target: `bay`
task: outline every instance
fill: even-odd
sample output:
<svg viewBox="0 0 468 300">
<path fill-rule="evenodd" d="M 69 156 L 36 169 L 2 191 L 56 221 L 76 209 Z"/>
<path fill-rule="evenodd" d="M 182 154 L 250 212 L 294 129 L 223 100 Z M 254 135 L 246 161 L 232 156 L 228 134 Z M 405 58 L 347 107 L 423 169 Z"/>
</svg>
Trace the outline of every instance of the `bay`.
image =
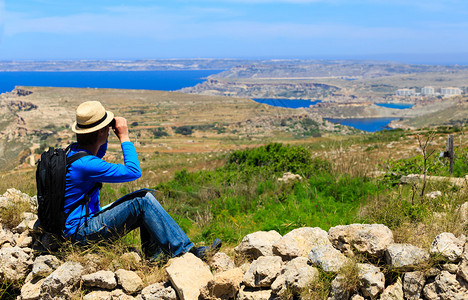
<svg viewBox="0 0 468 300">
<path fill-rule="evenodd" d="M 316 100 L 314 101 L 310 100 L 296 99 L 292 100 L 288 99 L 283 99 L 263 98 L 258 98 L 254 99 L 251 99 L 259 103 L 267 104 L 273 106 L 287 108 L 306 108 L 317 103 L 321 103 L 321 100 Z"/>
<path fill-rule="evenodd" d="M 327 120 L 333 123 L 337 123 L 348 126 L 365 131 L 370 132 L 374 132 L 384 130 L 389 123 L 394 120 L 399 118 L 370 118 L 348 119 L 335 119 L 327 118 Z"/>
<path fill-rule="evenodd" d="M 127 89 L 136 89 L 157 90 L 172 91 L 187 87 L 193 86 L 204 81 L 207 76 L 221 72 L 223 70 L 185 70 L 181 71 L 87 71 L 65 72 L 0 72 L 0 93 L 8 92 L 13 90 L 15 86 L 39 86 L 62 87 L 87 88 L 104 88 Z"/>
<path fill-rule="evenodd" d="M 408 109 L 413 107 L 414 105 L 415 104 L 405 103 L 374 103 L 375 105 L 388 108 L 399 109 Z"/>
</svg>

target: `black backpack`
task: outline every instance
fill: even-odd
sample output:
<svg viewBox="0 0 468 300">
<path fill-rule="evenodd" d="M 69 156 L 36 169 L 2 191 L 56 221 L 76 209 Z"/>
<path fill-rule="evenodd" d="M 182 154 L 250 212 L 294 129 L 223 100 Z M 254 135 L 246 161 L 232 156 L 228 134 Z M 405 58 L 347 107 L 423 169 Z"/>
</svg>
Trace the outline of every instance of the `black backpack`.
<svg viewBox="0 0 468 300">
<path fill-rule="evenodd" d="M 66 175 L 69 165 L 75 161 L 83 157 L 92 154 L 82 151 L 75 154 L 67 158 L 71 145 L 64 149 L 51 147 L 48 151 L 43 152 L 40 159 L 37 163 L 36 177 L 38 208 L 38 217 L 40 222 L 40 226 L 46 231 L 61 236 L 63 232 L 66 220 L 68 216 L 64 211 Z M 88 210 L 89 194 L 96 188 L 100 188 L 97 183 L 85 196 L 84 199 L 86 206 L 86 219 L 88 215 Z M 83 203 L 78 202 L 70 211 L 71 212 Z"/>
</svg>

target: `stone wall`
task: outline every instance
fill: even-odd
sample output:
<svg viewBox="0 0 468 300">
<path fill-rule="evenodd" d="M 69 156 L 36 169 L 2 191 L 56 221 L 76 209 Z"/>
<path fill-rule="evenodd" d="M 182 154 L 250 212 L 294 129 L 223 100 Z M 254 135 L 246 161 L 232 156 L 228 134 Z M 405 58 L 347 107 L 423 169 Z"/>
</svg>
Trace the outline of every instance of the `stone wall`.
<svg viewBox="0 0 468 300">
<path fill-rule="evenodd" d="M 40 299 L 67 299 L 76 297 L 76 289 L 87 290 L 82 299 L 243 299 L 291 299 L 294 294 L 297 298 L 324 274 L 332 278 L 329 299 L 425 299 L 429 300 L 444 299 L 468 299 L 468 244 L 465 236 L 456 237 L 450 233 L 442 233 L 437 236 L 429 249 L 421 249 L 412 245 L 395 243 L 390 229 L 380 224 L 355 224 L 332 227 L 327 232 L 319 228 L 306 227 L 295 229 L 283 236 L 275 231 L 251 233 L 233 250 L 245 258 L 242 265 L 236 265 L 231 257 L 221 252 L 215 254 L 204 262 L 190 253 L 170 260 L 165 268 L 169 280 L 146 286 L 136 272 L 122 268 L 114 270 L 98 270 L 90 263 L 86 265 L 71 261 L 63 261 L 51 253 L 37 251 L 42 246 L 50 246 L 50 237 L 38 234 L 35 229 L 37 216 L 27 212 L 21 225 L 10 229 L 0 224 L 0 282 L 22 282 L 21 294 L 17 299 L 29 300 Z M 0 208 L 18 201 L 25 201 L 35 205 L 34 199 L 12 188 L 0 198 Z M 124 254 L 141 260 L 135 251 Z M 345 268 L 356 272 L 344 272 Z M 353 281 L 358 283 L 350 286 Z"/>
</svg>

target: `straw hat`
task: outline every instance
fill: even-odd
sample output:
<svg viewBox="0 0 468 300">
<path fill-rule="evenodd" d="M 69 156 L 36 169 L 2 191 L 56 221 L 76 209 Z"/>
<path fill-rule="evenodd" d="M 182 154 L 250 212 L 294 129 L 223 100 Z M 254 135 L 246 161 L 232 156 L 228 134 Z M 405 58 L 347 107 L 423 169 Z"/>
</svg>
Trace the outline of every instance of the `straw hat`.
<svg viewBox="0 0 468 300">
<path fill-rule="evenodd" d="M 111 123 L 114 118 L 114 114 L 110 111 L 106 111 L 102 104 L 98 101 L 88 101 L 79 105 L 76 111 L 76 122 L 73 123 L 72 127 L 72 131 L 78 134 L 84 134 L 93 132 L 103 128 Z"/>
</svg>

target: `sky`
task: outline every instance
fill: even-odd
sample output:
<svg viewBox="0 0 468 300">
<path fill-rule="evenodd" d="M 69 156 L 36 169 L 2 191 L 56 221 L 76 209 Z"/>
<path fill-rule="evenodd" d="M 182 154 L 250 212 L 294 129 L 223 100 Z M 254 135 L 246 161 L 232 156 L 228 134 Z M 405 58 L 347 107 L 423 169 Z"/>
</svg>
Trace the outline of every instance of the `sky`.
<svg viewBox="0 0 468 300">
<path fill-rule="evenodd" d="M 125 60 L 177 58 L 234 58 L 257 59 L 378 59 L 403 60 L 426 63 L 468 64 L 468 0 L 165 0 L 0 0 L 0 60 L 68 60 L 121 59 Z"/>
</svg>

